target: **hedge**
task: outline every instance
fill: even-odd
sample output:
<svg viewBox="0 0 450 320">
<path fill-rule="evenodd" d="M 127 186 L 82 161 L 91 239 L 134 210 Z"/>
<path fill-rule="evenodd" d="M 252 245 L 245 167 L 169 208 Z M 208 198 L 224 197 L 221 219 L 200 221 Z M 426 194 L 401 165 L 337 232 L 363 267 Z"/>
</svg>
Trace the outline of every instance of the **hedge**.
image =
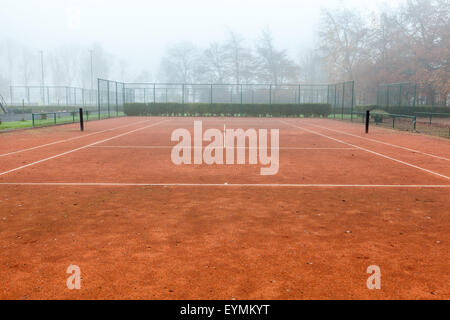
<svg viewBox="0 0 450 320">
<path fill-rule="evenodd" d="M 166 103 L 147 104 L 141 103 L 128 103 L 124 105 L 124 113 L 129 116 L 221 116 L 262 117 L 328 117 L 332 112 L 332 106 L 329 104 L 276 104 L 271 105 L 265 104 L 210 104 L 192 103 L 188 104 Z"/>
</svg>

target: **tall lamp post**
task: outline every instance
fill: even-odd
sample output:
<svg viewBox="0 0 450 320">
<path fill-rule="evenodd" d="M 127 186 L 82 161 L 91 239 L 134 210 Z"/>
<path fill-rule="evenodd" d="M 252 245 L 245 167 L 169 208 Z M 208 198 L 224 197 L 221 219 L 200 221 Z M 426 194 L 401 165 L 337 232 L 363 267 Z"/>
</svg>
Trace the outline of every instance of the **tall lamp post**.
<svg viewBox="0 0 450 320">
<path fill-rule="evenodd" d="M 94 99 L 94 95 L 93 97 L 94 91 L 94 84 L 93 67 L 93 50 L 90 50 L 90 66 L 91 78 L 91 82 L 90 99 L 91 103 L 93 103 Z"/>
<path fill-rule="evenodd" d="M 43 52 L 41 49 L 40 53 L 41 65 L 41 87 L 42 103 L 45 104 L 45 84 L 44 67 L 44 61 Z"/>
</svg>

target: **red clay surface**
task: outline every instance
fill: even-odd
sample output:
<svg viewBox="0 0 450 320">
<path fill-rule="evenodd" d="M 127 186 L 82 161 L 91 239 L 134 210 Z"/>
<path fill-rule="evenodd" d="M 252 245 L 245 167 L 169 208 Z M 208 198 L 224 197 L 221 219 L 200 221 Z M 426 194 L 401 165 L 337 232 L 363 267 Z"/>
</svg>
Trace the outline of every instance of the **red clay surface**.
<svg viewBox="0 0 450 320">
<path fill-rule="evenodd" d="M 231 128 L 280 129 L 280 170 L 276 176 L 260 176 L 261 165 L 189 165 L 175 166 L 171 160 L 171 132 L 179 127 L 192 131 L 194 118 L 121 118 L 88 123 L 85 133 L 80 133 L 75 125 L 0 134 L 0 299 L 364 299 L 449 299 L 450 223 L 450 140 L 375 128 L 366 136 L 361 125 L 322 119 L 256 119 L 202 118 L 204 128 Z M 81 267 L 82 290 L 68 290 L 66 269 L 71 264 Z M 381 269 L 381 290 L 368 290 L 366 268 L 377 264 Z"/>
</svg>

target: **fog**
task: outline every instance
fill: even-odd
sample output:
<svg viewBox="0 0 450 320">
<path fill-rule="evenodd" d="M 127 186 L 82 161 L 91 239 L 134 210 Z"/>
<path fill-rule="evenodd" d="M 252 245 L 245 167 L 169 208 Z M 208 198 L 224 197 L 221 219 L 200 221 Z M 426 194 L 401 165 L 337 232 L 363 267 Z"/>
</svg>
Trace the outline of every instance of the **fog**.
<svg viewBox="0 0 450 320">
<path fill-rule="evenodd" d="M 96 72 L 96 76 L 106 76 L 127 81 L 143 80 L 154 81 L 158 80 L 161 60 L 167 48 L 180 42 L 190 42 L 200 48 L 206 48 L 212 42 L 225 42 L 230 32 L 235 32 L 244 38 L 249 46 L 257 41 L 262 29 L 270 30 L 275 44 L 279 49 L 285 49 L 290 58 L 297 60 L 317 44 L 317 31 L 321 10 L 345 7 L 358 9 L 367 13 L 378 9 L 383 4 L 374 2 L 368 5 L 359 0 L 339 1 L 335 0 L 295 1 L 285 0 L 271 1 L 263 0 L 239 1 L 235 0 L 219 1 L 194 0 L 188 1 L 141 1 L 133 0 L 125 1 L 87 0 L 71 1 L 49 0 L 42 1 L 32 0 L 2 0 L 0 39 L 2 52 L 0 66 L 2 77 L 12 84 L 22 85 L 24 81 L 18 75 L 21 63 L 17 62 L 12 66 L 8 65 L 6 50 L 6 46 L 27 46 L 30 63 L 37 65 L 36 69 L 40 68 L 39 51 L 43 51 L 47 84 L 57 84 L 50 74 L 49 66 L 53 55 L 61 46 L 68 47 L 81 46 L 85 52 L 76 52 L 89 58 L 89 50 L 101 47 L 110 67 L 106 75 Z M 40 85 L 40 77 L 34 74 L 29 81 Z M 82 81 L 76 80 L 71 85 L 83 85 Z M 12 70 L 13 76 L 7 73 Z M 70 85 L 65 83 L 57 83 L 62 85 Z"/>
<path fill-rule="evenodd" d="M 450 4 L 449 0 L 401 0 L 364 2 L 359 0 L 282 0 L 174 1 L 140 1 L 72 0 L 68 1 L 2 0 L 0 15 L 0 94 L 7 99 L 11 86 L 49 86 L 54 85 L 96 89 L 96 78 L 110 79 L 125 82 L 266 84 L 329 83 L 356 81 L 356 103 L 369 104 L 374 103 L 377 85 L 385 83 L 407 82 L 417 83 L 426 88 L 429 100 L 447 103 L 449 94 Z"/>
</svg>

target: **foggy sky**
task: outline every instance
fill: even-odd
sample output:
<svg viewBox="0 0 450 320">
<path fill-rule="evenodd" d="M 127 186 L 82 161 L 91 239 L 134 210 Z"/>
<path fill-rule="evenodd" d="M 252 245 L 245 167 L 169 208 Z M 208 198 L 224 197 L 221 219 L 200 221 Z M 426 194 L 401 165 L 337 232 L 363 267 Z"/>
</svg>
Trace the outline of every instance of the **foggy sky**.
<svg viewBox="0 0 450 320">
<path fill-rule="evenodd" d="M 75 43 L 83 45 L 90 45 L 95 42 L 101 43 L 106 50 L 120 60 L 124 60 L 135 73 L 142 69 L 147 69 L 155 74 L 165 49 L 170 45 L 182 41 L 190 41 L 201 47 L 205 47 L 212 41 L 225 41 L 229 29 L 241 34 L 251 43 L 256 40 L 262 28 L 270 28 L 276 44 L 279 48 L 286 49 L 292 58 L 297 59 L 301 52 L 314 47 L 321 7 L 329 9 L 341 6 L 357 8 L 363 12 L 375 10 L 383 1 L 373 2 L 369 5 L 366 1 L 356 0 L 231 0 L 188 0 L 184 1 L 166 0 L 121 0 L 2 0 L 0 15 L 1 26 L 0 31 L 0 39 L 13 39 L 37 50 L 51 50 L 59 45 Z"/>
</svg>

